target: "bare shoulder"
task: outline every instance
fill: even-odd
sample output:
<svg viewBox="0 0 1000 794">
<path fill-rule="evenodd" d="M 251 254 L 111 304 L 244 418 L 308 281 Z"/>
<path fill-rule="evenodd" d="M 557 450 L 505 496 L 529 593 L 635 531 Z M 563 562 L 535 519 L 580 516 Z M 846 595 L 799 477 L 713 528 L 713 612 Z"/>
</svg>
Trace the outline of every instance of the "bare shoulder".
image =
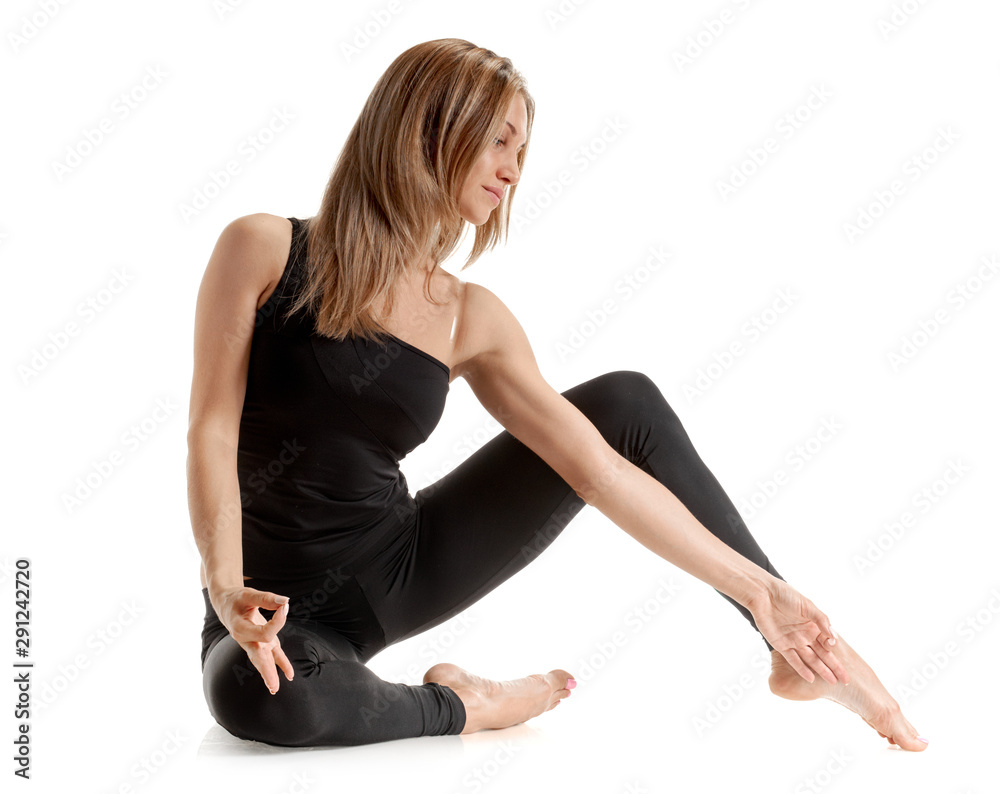
<svg viewBox="0 0 1000 794">
<path fill-rule="evenodd" d="M 250 282 L 257 288 L 264 303 L 268 293 L 277 285 L 287 262 L 291 244 L 292 223 L 286 218 L 266 213 L 255 213 L 239 217 L 229 223 L 223 230 L 216 245 L 217 257 L 212 257 L 228 271 L 220 275 L 232 284 Z"/>
<path fill-rule="evenodd" d="M 551 386 L 540 371 L 525 331 L 513 313 L 499 297 L 484 287 L 469 283 L 466 289 L 464 308 L 468 322 L 464 328 L 470 354 L 462 364 L 460 373 L 484 408 L 512 435 L 540 457 L 582 496 L 589 493 L 616 454 L 587 416 L 563 395 Z"/>
<path fill-rule="evenodd" d="M 507 305 L 493 292 L 484 286 L 471 282 L 462 282 L 462 293 L 461 325 L 459 345 L 462 351 L 461 362 L 454 367 L 456 377 L 463 377 L 470 381 L 485 369 L 494 368 L 498 358 L 502 356 L 510 361 L 519 360 L 534 367 L 535 361 L 528 339 L 520 323 Z"/>
<path fill-rule="evenodd" d="M 278 245 L 284 240 L 290 240 L 292 228 L 291 221 L 283 217 L 267 213 L 254 213 L 239 217 L 230 222 L 223 230 L 222 235 L 234 242 L 246 244 L 269 244 L 273 246 Z"/>
</svg>

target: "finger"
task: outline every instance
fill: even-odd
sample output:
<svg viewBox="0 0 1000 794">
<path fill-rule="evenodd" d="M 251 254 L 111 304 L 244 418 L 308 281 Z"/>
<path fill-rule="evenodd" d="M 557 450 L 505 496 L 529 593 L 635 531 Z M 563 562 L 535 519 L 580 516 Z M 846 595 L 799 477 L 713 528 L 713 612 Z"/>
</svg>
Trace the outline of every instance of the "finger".
<svg viewBox="0 0 1000 794">
<path fill-rule="evenodd" d="M 287 603 L 277 608 L 273 613 L 270 619 L 264 620 L 262 615 L 257 610 L 254 614 L 258 617 L 254 622 L 257 627 L 263 630 L 259 641 L 270 642 L 274 640 L 281 629 L 285 624 L 289 609 L 289 604 Z"/>
<path fill-rule="evenodd" d="M 807 646 L 799 651 L 800 655 L 810 668 L 824 680 L 832 684 L 837 684 L 837 676 L 832 672 L 824 661 L 817 654 L 812 647 Z"/>
<path fill-rule="evenodd" d="M 267 687 L 271 694 L 275 694 L 278 690 L 279 686 L 279 680 L 271 652 L 265 648 L 249 649 L 248 654 L 251 662 L 261 675 Z"/>
<path fill-rule="evenodd" d="M 275 636 L 285 624 L 288 613 L 290 608 L 288 602 L 275 611 L 268 623 L 268 625 L 272 628 Z"/>
<path fill-rule="evenodd" d="M 269 621 L 260 613 L 262 609 L 276 613 L 281 610 L 282 606 L 287 605 L 287 601 L 283 604 L 275 604 L 273 598 L 259 598 L 250 594 L 243 597 L 237 604 L 237 611 L 240 617 L 253 622 L 259 625 L 263 625 Z M 262 593 L 259 596 L 267 596 L 270 594 Z"/>
<path fill-rule="evenodd" d="M 781 651 L 782 655 L 794 670 L 803 678 L 808 682 L 811 683 L 815 680 L 815 676 L 807 666 L 803 663 L 795 649 L 789 649 L 785 651 Z"/>
<path fill-rule="evenodd" d="M 252 588 L 245 588 L 239 603 L 241 607 L 256 607 L 274 611 L 283 605 L 289 603 L 289 598 L 270 592 L 256 590 Z"/>
<path fill-rule="evenodd" d="M 253 622 L 247 619 L 239 620 L 234 626 L 231 632 L 235 639 L 240 643 L 253 642 L 268 644 L 275 641 L 278 633 L 284 625 L 288 607 L 287 606 L 277 611 L 271 620 L 261 623 Z M 264 620 L 258 611 L 256 614 L 260 620 Z"/>
<path fill-rule="evenodd" d="M 834 637 L 825 630 L 820 628 L 816 637 L 812 644 L 815 646 L 819 646 L 825 648 L 829 648 L 835 646 L 836 642 Z"/>
<path fill-rule="evenodd" d="M 261 624 L 254 623 L 247 619 L 241 619 L 236 622 L 231 633 L 236 640 L 241 643 L 254 642 L 265 644 L 272 642 L 275 638 L 278 630 L 281 626 L 277 626 L 271 621 Z"/>
<path fill-rule="evenodd" d="M 819 611 L 815 606 L 810 603 L 811 612 L 813 613 L 811 618 L 801 629 L 798 636 L 808 636 L 807 642 L 813 646 L 832 647 L 833 636 L 829 628 L 829 621 L 825 614 Z"/>
<path fill-rule="evenodd" d="M 807 625 L 808 631 L 814 631 L 815 641 L 810 644 L 817 645 L 821 645 L 825 648 L 831 648 L 837 644 L 837 639 L 830 624 L 830 619 L 810 601 L 808 610 L 812 612 L 812 618 Z"/>
<path fill-rule="evenodd" d="M 834 674 L 838 683 L 845 685 L 850 684 L 850 677 L 846 667 L 838 656 L 831 651 L 825 648 L 815 649 L 817 654 Z"/>
<path fill-rule="evenodd" d="M 821 635 L 817 640 L 824 647 L 832 647 L 836 645 L 836 635 L 832 628 L 828 617 L 824 613 L 820 612 L 818 617 L 814 621 L 821 631 Z"/>
<path fill-rule="evenodd" d="M 288 681 L 292 681 L 294 677 L 294 669 L 290 661 L 287 657 L 280 645 L 271 650 L 277 664 L 284 673 Z"/>
</svg>

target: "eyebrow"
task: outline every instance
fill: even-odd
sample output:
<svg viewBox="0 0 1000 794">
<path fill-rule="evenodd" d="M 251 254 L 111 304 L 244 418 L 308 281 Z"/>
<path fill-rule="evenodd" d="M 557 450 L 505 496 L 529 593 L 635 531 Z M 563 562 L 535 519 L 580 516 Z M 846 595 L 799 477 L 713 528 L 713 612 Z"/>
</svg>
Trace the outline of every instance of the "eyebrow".
<svg viewBox="0 0 1000 794">
<path fill-rule="evenodd" d="M 516 135 L 518 134 L 516 127 L 508 121 L 505 120 L 505 122 L 510 129 L 513 134 Z M 525 144 L 521 144 L 518 148 L 524 148 Z"/>
</svg>

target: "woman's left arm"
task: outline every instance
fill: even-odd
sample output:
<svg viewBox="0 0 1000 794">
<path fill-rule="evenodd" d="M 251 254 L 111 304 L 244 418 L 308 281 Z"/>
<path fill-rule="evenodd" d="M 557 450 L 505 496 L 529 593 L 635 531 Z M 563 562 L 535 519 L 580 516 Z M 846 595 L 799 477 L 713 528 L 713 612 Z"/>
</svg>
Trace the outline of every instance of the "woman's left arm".
<svg viewBox="0 0 1000 794">
<path fill-rule="evenodd" d="M 829 649 L 835 641 L 829 618 L 810 601 L 785 582 L 773 576 L 734 550 L 705 528 L 673 493 L 657 480 L 609 447 L 605 465 L 596 477 L 575 488 L 578 494 L 647 548 L 730 597 L 750 611 L 757 627 L 768 641 L 806 681 L 813 682 L 815 673 L 830 683 L 849 683 L 848 673 L 842 663 Z"/>
<path fill-rule="evenodd" d="M 791 587 L 735 551 L 703 526 L 668 488 L 614 450 L 585 415 L 544 380 L 522 327 L 507 307 L 492 292 L 478 285 L 469 284 L 467 304 L 478 321 L 466 345 L 476 353 L 456 368 L 456 374 L 465 378 L 483 406 L 514 436 L 542 458 L 582 498 L 650 550 L 740 603 L 750 611 L 760 632 L 804 679 L 814 681 L 813 671 L 831 683 L 848 681 L 845 667 L 826 646 L 834 638 L 828 617 Z"/>
</svg>

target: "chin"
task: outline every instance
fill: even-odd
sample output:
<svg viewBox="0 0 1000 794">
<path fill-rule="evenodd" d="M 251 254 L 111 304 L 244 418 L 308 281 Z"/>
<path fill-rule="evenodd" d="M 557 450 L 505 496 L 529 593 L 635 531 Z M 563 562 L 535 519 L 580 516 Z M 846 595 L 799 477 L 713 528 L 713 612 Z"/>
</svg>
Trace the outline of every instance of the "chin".
<svg viewBox="0 0 1000 794">
<path fill-rule="evenodd" d="M 482 217 L 471 217 L 467 214 L 463 212 L 462 216 L 464 220 L 473 225 L 478 227 L 484 224 L 489 220 L 491 214 L 487 214 Z"/>
<path fill-rule="evenodd" d="M 461 206 L 459 211 L 462 218 L 474 226 L 481 226 L 489 220 L 494 210 L 499 208 L 499 205 L 486 208 L 484 205 L 490 202 L 485 200 L 481 203 L 469 201 L 463 206 Z"/>
</svg>

